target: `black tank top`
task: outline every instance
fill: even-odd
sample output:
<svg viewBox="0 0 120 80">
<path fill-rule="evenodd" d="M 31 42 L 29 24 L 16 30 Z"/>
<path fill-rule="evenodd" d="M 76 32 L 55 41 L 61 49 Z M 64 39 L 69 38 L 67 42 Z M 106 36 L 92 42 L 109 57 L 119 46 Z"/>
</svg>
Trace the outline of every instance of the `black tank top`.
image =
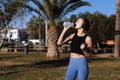
<svg viewBox="0 0 120 80">
<path fill-rule="evenodd" d="M 84 55 L 83 51 L 80 49 L 80 45 L 84 43 L 85 43 L 85 38 L 86 40 L 87 35 L 83 36 L 78 36 L 76 32 L 75 35 L 74 35 L 72 40 L 71 41 L 71 52 Z"/>
</svg>

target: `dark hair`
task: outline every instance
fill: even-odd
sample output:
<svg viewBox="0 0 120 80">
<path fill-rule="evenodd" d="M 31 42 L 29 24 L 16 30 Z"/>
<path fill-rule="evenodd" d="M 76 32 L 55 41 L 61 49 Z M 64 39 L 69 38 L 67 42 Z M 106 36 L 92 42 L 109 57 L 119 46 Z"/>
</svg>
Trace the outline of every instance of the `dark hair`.
<svg viewBox="0 0 120 80">
<path fill-rule="evenodd" d="M 90 23 L 88 19 L 86 18 L 82 18 L 84 22 L 83 21 L 82 28 L 86 31 L 88 31 L 90 27 Z"/>
</svg>

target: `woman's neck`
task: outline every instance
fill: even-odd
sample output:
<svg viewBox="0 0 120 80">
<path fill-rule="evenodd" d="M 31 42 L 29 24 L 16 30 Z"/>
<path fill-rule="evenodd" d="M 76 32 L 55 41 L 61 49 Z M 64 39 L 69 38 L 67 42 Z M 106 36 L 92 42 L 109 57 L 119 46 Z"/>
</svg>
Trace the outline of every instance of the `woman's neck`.
<svg viewBox="0 0 120 80">
<path fill-rule="evenodd" d="M 85 31 L 83 29 L 79 29 L 77 33 L 78 36 L 82 36 L 86 35 Z"/>
</svg>

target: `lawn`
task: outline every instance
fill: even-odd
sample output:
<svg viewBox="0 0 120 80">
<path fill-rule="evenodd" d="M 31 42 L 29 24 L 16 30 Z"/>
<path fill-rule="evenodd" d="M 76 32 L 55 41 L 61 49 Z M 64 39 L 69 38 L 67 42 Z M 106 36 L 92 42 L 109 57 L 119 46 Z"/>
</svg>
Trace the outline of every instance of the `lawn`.
<svg viewBox="0 0 120 80">
<path fill-rule="evenodd" d="M 64 78 L 67 67 L 69 60 L 69 54 L 63 53 L 61 53 L 61 58 L 57 60 L 53 60 L 45 57 L 46 55 L 46 53 L 42 52 L 38 52 L 34 53 L 30 53 L 26 55 L 22 53 L 7 53 L 1 54 L 0 52 L 0 80 L 64 80 Z M 120 80 L 120 58 L 116 59 L 115 59 L 111 57 L 107 58 L 105 57 L 103 58 L 99 57 L 95 57 L 95 56 L 90 60 L 89 61 L 89 80 Z"/>
</svg>

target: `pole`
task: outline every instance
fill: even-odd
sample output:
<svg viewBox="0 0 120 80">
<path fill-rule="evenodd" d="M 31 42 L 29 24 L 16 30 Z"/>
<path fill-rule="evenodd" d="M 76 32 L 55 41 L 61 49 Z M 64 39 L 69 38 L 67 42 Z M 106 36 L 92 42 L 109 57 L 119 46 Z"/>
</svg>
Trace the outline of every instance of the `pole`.
<svg viewBox="0 0 120 80">
<path fill-rule="evenodd" d="M 115 33 L 115 48 L 114 57 L 120 57 L 120 0 L 116 0 L 116 20 Z"/>
<path fill-rule="evenodd" d="M 46 19 L 45 22 L 45 45 L 47 48 L 48 44 L 48 40 L 47 36 L 48 30 L 48 25 Z"/>
</svg>

